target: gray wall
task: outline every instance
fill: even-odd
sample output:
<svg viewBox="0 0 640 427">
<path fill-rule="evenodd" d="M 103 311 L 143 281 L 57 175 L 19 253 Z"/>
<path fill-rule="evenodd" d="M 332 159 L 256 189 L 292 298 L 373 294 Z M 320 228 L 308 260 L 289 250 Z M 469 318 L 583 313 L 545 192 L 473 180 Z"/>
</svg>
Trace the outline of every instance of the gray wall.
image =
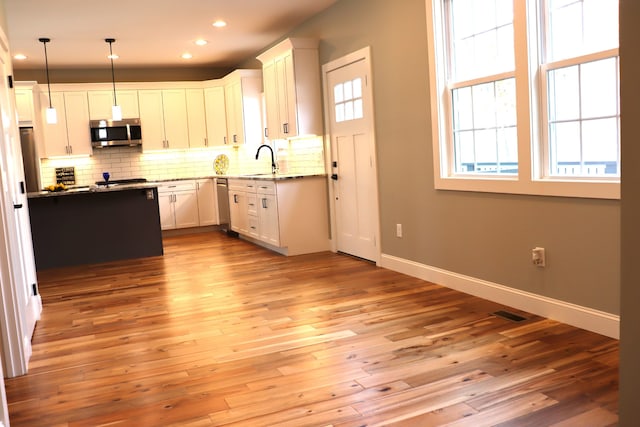
<svg viewBox="0 0 640 427">
<path fill-rule="evenodd" d="M 640 393 L 640 370 L 637 365 L 640 360 L 640 311 L 638 307 L 640 300 L 640 285 L 638 281 L 640 274 L 640 265 L 638 258 L 640 243 L 640 227 L 637 222 L 640 217 L 640 198 L 638 192 L 640 185 L 640 147 L 638 143 L 638 118 L 640 118 L 640 105 L 638 101 L 640 90 L 640 34 L 637 28 L 640 21 L 640 3 L 636 0 L 620 0 L 620 45 L 621 67 L 621 93 L 623 173 L 622 180 L 622 251 L 621 273 L 622 293 L 620 376 L 620 404 L 621 426 L 638 426 L 637 404 Z"/>
<path fill-rule="evenodd" d="M 425 1 L 421 0 L 340 0 L 337 4 L 296 29 L 292 35 L 321 38 L 320 53 L 322 64 L 368 45 L 372 48 L 373 78 L 381 211 L 382 247 L 384 253 L 611 313 L 619 314 L 620 201 L 441 191 L 434 191 L 429 100 Z M 530 250 L 537 245 L 547 248 L 547 269 L 538 269 L 530 263 Z M 401 239 L 395 237 L 395 223 L 402 223 L 405 237 Z"/>
</svg>

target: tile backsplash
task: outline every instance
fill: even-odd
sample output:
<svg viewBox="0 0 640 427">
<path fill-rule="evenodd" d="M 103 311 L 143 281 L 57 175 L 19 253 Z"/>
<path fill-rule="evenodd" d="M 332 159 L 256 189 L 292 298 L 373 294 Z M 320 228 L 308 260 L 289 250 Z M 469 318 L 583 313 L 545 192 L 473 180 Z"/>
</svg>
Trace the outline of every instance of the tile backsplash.
<svg viewBox="0 0 640 427">
<path fill-rule="evenodd" d="M 229 166 L 228 175 L 259 173 L 267 173 L 271 171 L 271 164 L 268 150 L 261 150 L 259 160 L 254 159 L 257 147 L 238 146 L 234 147 L 225 146 L 206 149 L 178 150 L 143 153 L 139 147 L 116 147 L 105 149 L 95 149 L 91 157 L 41 159 L 41 181 L 43 186 L 55 183 L 55 167 L 75 167 L 76 185 L 90 185 L 102 180 L 102 172 L 109 172 L 112 180 L 131 178 L 145 178 L 151 181 L 168 179 L 215 176 L 213 164 L 216 157 L 221 154 L 226 154 L 229 158 Z M 321 137 L 288 141 L 276 141 L 273 148 L 283 172 L 305 174 L 325 173 L 323 145 Z"/>
</svg>

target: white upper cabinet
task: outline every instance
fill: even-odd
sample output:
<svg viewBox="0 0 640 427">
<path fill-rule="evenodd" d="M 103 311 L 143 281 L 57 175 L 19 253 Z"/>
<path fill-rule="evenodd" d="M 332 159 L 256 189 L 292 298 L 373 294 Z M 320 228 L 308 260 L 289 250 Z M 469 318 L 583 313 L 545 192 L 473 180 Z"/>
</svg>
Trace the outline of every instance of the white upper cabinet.
<svg viewBox="0 0 640 427">
<path fill-rule="evenodd" d="M 42 91 L 40 95 L 43 135 L 44 133 L 44 153 L 41 153 L 41 157 L 48 157 L 78 155 L 88 155 L 92 154 L 89 126 L 89 111 L 86 91 L 70 92 L 51 92 L 51 103 L 57 113 L 57 124 L 48 124 L 46 120 L 46 109 L 49 105 L 49 98 L 47 92 Z"/>
<path fill-rule="evenodd" d="M 186 100 L 189 140 L 189 148 L 203 148 L 209 146 L 207 132 L 205 108 L 204 89 L 186 89 Z"/>
<path fill-rule="evenodd" d="M 224 88 L 221 84 L 220 86 L 208 87 L 204 89 L 205 106 L 206 114 L 206 123 L 208 143 L 209 146 L 220 146 L 229 143 L 227 136 L 227 125 L 225 101 L 225 93 Z"/>
<path fill-rule="evenodd" d="M 111 119 L 112 115 L 112 107 L 114 103 L 114 98 L 113 91 L 105 90 L 88 90 L 89 114 L 91 120 Z M 121 108 L 123 118 L 139 118 L 138 94 L 138 90 L 116 90 L 116 99 L 117 103 Z"/>
<path fill-rule="evenodd" d="M 184 149 L 189 147 L 189 135 L 187 113 L 186 94 L 184 89 L 165 89 L 163 90 L 138 90 L 138 97 L 143 143 L 143 149 L 147 151 L 169 149 Z"/>
<path fill-rule="evenodd" d="M 18 119 L 20 124 L 33 124 L 34 113 L 33 90 L 30 88 L 26 88 L 16 87 L 15 92 L 16 103 L 16 107 L 18 115 Z"/>
<path fill-rule="evenodd" d="M 311 135 L 321 135 L 323 131 L 322 126 L 322 115 L 320 69 L 317 46 L 319 40 L 311 39 L 291 38 L 285 40 L 257 57 L 263 64 L 263 82 L 266 108 L 267 124 L 265 134 L 270 139 L 281 139 Z"/>
<path fill-rule="evenodd" d="M 237 70 L 224 77 L 224 89 L 227 130 L 227 141 L 232 144 L 250 144 L 259 145 L 262 141 L 262 112 L 261 108 L 262 76 L 261 70 Z"/>
</svg>

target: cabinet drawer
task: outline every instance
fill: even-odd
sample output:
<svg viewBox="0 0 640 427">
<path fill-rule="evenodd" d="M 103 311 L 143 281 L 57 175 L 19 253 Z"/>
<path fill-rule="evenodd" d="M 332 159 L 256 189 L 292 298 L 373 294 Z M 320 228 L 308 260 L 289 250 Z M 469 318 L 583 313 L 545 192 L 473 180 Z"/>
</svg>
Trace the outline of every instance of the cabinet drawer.
<svg viewBox="0 0 640 427">
<path fill-rule="evenodd" d="M 247 214 L 250 216 L 256 216 L 257 214 L 257 198 L 256 194 L 247 194 Z"/>
<path fill-rule="evenodd" d="M 259 194 L 269 194 L 273 195 L 276 194 L 276 185 L 275 181 L 262 180 L 258 180 L 257 182 L 256 180 L 257 192 Z"/>
<path fill-rule="evenodd" d="M 161 183 L 158 187 L 158 192 L 163 193 L 181 191 L 187 191 L 196 190 L 196 181 L 187 180 L 185 181 L 173 181 Z"/>
<path fill-rule="evenodd" d="M 258 218 L 254 216 L 249 216 L 248 221 L 248 231 L 249 235 L 253 237 L 257 237 L 259 236 L 258 229 Z"/>
<path fill-rule="evenodd" d="M 255 192 L 256 188 L 256 181 L 249 179 L 229 179 L 228 181 L 229 189 L 232 190 L 250 192 Z"/>
</svg>

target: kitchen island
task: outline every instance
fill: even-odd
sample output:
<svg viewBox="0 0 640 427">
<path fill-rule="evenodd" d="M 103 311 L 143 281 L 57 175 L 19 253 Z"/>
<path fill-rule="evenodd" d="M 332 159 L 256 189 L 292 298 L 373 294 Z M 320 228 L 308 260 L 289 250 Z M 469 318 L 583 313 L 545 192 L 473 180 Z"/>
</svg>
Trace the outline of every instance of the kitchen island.
<svg viewBox="0 0 640 427">
<path fill-rule="evenodd" d="M 119 260 L 163 255 L 162 237 L 160 225 L 157 185 L 147 183 L 94 188 L 87 187 L 56 192 L 46 192 L 30 193 L 28 201 L 36 266 L 37 270 L 77 265 L 98 263 Z"/>
</svg>

